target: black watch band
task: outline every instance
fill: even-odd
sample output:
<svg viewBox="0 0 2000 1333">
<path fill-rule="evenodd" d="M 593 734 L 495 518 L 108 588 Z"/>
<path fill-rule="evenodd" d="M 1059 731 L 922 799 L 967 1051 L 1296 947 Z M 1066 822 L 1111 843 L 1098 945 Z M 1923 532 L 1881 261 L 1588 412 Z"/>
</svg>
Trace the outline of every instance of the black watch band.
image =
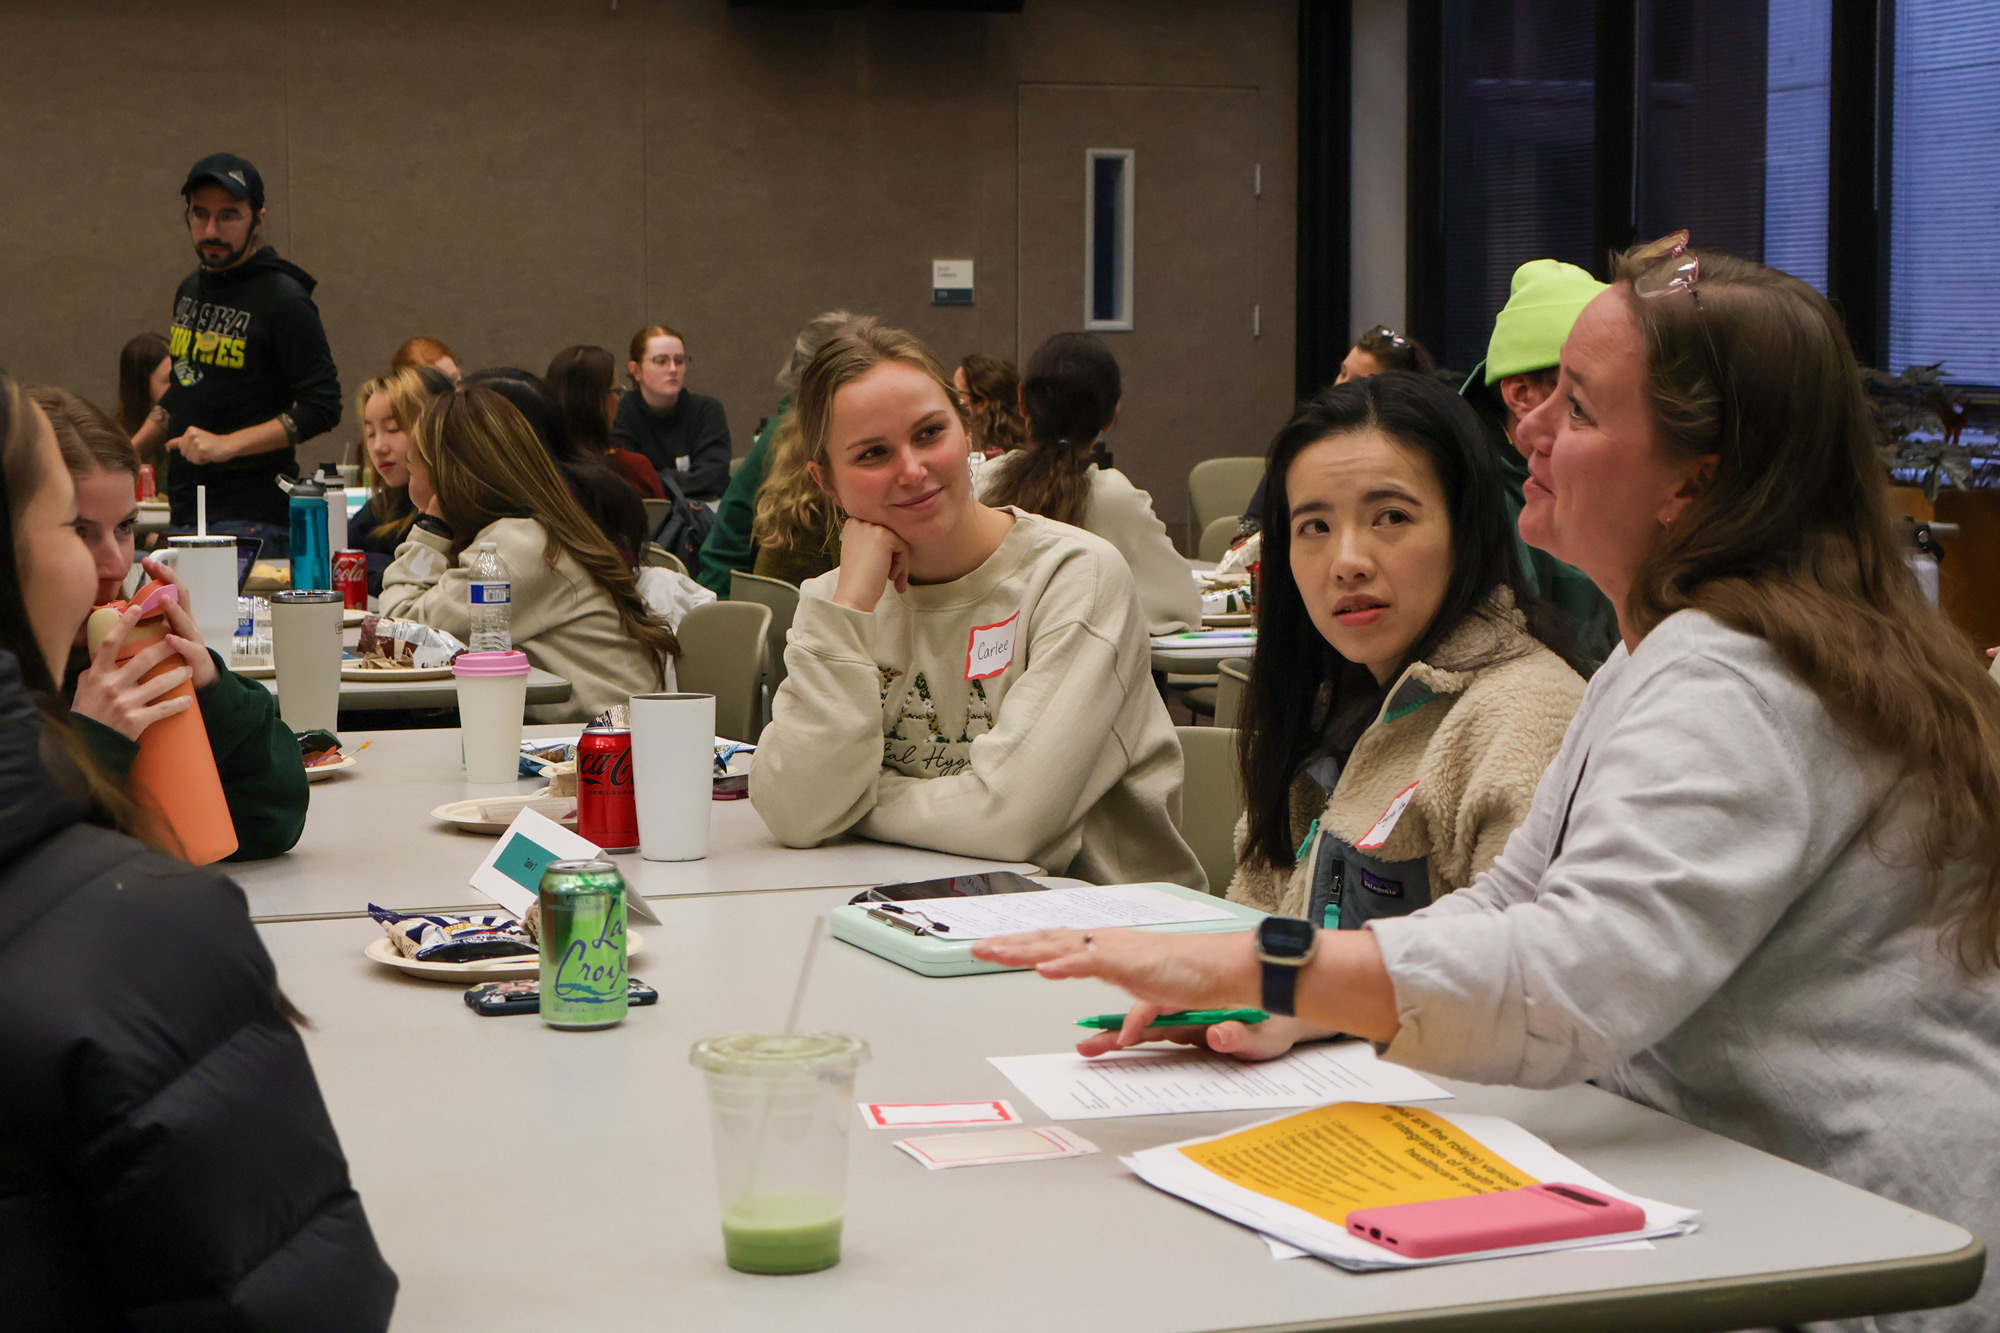
<svg viewBox="0 0 2000 1333">
<path fill-rule="evenodd" d="M 1261 970 L 1262 1008 L 1268 1013 L 1290 1016 L 1296 1013 L 1296 994 L 1299 975 L 1317 948 L 1317 932 L 1309 921 L 1274 916 L 1265 918 L 1257 929 L 1256 938 Z"/>
<path fill-rule="evenodd" d="M 430 533 L 449 539 L 453 536 L 452 529 L 441 518 L 425 513 L 417 515 L 414 526 Z"/>
</svg>

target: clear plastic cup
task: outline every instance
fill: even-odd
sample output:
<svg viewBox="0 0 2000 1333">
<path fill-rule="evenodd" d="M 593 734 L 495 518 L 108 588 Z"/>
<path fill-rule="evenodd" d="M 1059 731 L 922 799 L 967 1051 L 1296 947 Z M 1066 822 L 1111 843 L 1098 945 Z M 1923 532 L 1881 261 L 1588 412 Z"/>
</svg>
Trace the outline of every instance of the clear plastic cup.
<svg viewBox="0 0 2000 1333">
<path fill-rule="evenodd" d="M 847 1133 L 855 1117 L 852 1107 L 855 1071 L 870 1056 L 867 1044 L 858 1037 L 823 1033 L 799 1035 L 740 1034 L 707 1038 L 693 1046 L 690 1059 L 707 1077 L 725 1256 L 732 1269 L 761 1274 L 806 1273 L 828 1268 L 839 1262 L 847 1168 Z"/>
</svg>

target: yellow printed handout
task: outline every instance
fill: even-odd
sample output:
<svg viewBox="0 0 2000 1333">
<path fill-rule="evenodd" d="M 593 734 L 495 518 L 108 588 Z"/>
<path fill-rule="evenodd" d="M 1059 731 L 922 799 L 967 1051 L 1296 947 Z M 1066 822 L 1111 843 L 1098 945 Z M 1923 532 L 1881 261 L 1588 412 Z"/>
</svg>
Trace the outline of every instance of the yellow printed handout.
<svg viewBox="0 0 2000 1333">
<path fill-rule="evenodd" d="M 1338 1102 L 1180 1149 L 1182 1155 L 1227 1181 L 1344 1227 L 1350 1210 L 1499 1192 L 1541 1183 L 1517 1169 L 1439 1116 L 1417 1108 Z"/>
</svg>

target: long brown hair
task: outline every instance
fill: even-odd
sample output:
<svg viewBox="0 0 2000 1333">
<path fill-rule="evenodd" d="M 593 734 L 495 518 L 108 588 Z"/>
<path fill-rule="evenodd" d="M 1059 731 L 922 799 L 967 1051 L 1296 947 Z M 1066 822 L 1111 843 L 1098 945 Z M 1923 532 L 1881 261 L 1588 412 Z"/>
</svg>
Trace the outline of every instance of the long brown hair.
<svg viewBox="0 0 2000 1333">
<path fill-rule="evenodd" d="M 2000 699 L 1973 644 L 1924 599 L 1890 521 L 1869 407 L 1841 320 L 1822 295 L 1778 270 L 1712 252 L 1700 252 L 1700 276 L 1690 289 L 1641 298 L 1630 285 L 1645 266 L 1635 250 L 1621 259 L 1616 276 L 1647 347 L 1647 390 L 1662 448 L 1685 458 L 1716 456 L 1716 473 L 1644 561 L 1627 596 L 1628 621 L 1641 635 L 1681 608 L 1694 608 L 1767 641 L 1846 731 L 1903 761 L 1905 778 L 1925 814 L 1918 845 L 1950 947 L 1969 971 L 2000 966 Z"/>
<path fill-rule="evenodd" d="M 15 656 L 23 681 L 41 716 L 40 759 L 46 772 L 80 805 L 80 812 L 89 822 L 121 831 L 164 850 L 154 831 L 154 824 L 119 782 L 99 767 L 69 720 L 69 709 L 50 670 L 26 610 L 22 579 L 33 572 L 22 570 L 16 547 L 19 518 L 47 480 L 38 457 L 39 420 L 34 402 L 6 375 L 0 372 L 0 553 L 7 558 L 0 562 L 0 650 Z"/>
<path fill-rule="evenodd" d="M 543 381 L 558 410 L 570 440 L 583 453 L 595 456 L 609 453 L 613 446 L 606 406 L 616 387 L 616 371 L 612 353 L 598 345 L 573 345 L 558 352 L 550 361 Z"/>
<path fill-rule="evenodd" d="M 966 356 L 959 366 L 967 385 L 965 409 L 974 449 L 1010 452 L 1022 448 L 1026 440 L 1026 428 L 1019 405 L 1020 375 L 1012 362 L 981 353 Z"/>
<path fill-rule="evenodd" d="M 28 388 L 25 395 L 39 405 L 49 420 L 65 465 L 74 479 L 82 480 L 99 471 L 122 472 L 136 479 L 141 460 L 128 435 L 114 420 L 90 403 L 57 385 L 39 385 Z"/>
<path fill-rule="evenodd" d="M 146 332 L 134 336 L 121 349 L 118 367 L 118 421 L 128 435 L 135 434 L 144 423 L 154 407 L 151 395 L 151 378 L 161 361 L 169 356 L 167 339 L 158 333 Z"/>
<path fill-rule="evenodd" d="M 479 532 L 502 518 L 530 518 L 548 533 L 542 560 L 554 571 L 562 554 L 568 554 L 610 597 L 625 633 L 648 650 L 655 663 L 656 680 L 664 685 L 664 661 L 680 654 L 674 631 L 647 610 L 633 571 L 602 531 L 579 506 L 563 476 L 538 439 L 525 416 L 497 390 L 477 383 L 460 386 L 431 403 L 413 437 L 413 444 L 428 469 L 447 523 L 455 535 L 450 553 L 454 561 Z"/>
<path fill-rule="evenodd" d="M 1020 390 L 1028 434 L 1027 447 L 1005 461 L 996 483 L 988 490 L 987 503 L 997 506 L 1010 505 L 1068 524 L 1083 524 L 1090 504 L 1092 449 L 1103 429 L 1112 422 L 1122 395 L 1122 377 L 1115 358 L 1103 341 L 1088 333 L 1058 333 L 1045 340 L 1030 358 Z"/>
</svg>

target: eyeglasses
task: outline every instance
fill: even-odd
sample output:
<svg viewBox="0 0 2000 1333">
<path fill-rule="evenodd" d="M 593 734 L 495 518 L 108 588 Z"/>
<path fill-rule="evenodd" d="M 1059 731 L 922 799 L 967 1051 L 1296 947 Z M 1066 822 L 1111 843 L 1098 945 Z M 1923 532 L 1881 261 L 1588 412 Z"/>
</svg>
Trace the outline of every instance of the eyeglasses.
<svg viewBox="0 0 2000 1333">
<path fill-rule="evenodd" d="M 1630 259 L 1640 267 L 1633 281 L 1634 292 L 1641 297 L 1655 298 L 1677 290 L 1695 294 L 1695 286 L 1700 277 L 1700 259 L 1689 251 L 1690 233 L 1683 228 L 1635 250 Z"/>
<path fill-rule="evenodd" d="M 692 359 L 686 354 L 677 355 L 662 354 L 649 358 L 649 364 L 664 368 L 678 368 L 687 366 Z"/>
</svg>

